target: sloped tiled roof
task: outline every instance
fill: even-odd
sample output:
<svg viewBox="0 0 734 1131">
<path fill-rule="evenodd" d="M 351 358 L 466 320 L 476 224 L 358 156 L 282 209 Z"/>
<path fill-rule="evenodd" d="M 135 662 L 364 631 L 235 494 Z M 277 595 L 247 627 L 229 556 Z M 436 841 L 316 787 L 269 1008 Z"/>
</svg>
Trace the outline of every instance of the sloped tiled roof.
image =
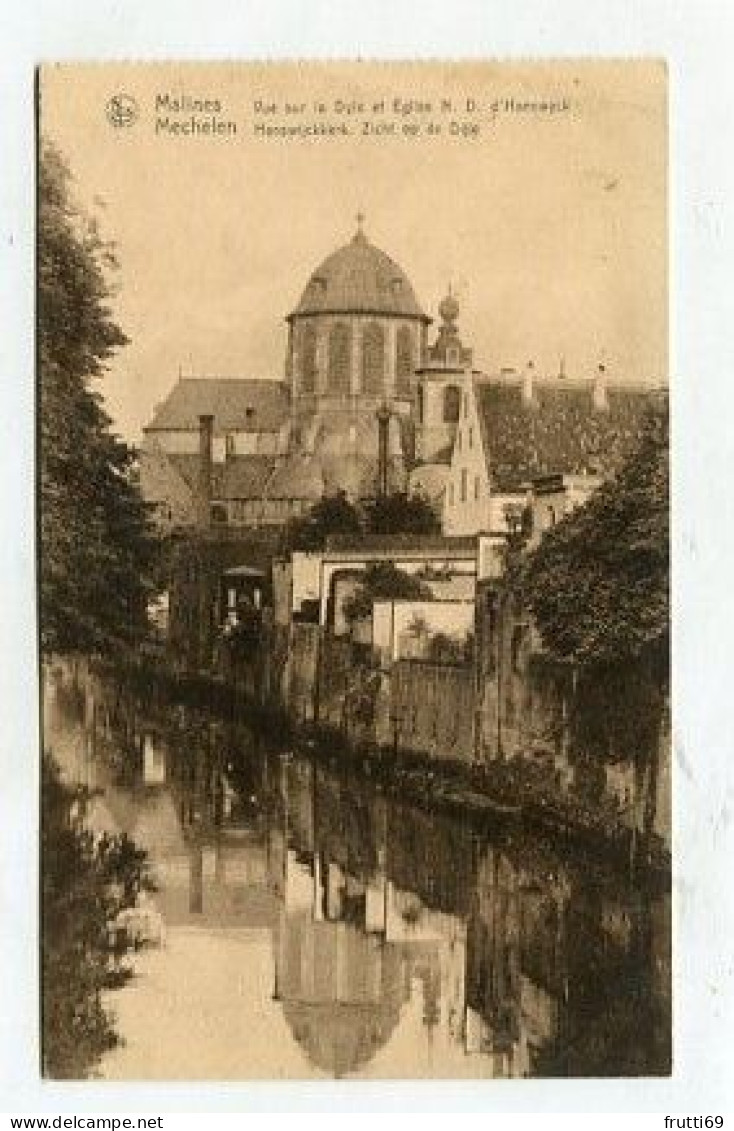
<svg viewBox="0 0 734 1131">
<path fill-rule="evenodd" d="M 524 402 L 521 382 L 502 379 L 483 379 L 476 382 L 476 397 L 489 473 L 494 485 L 505 489 L 515 487 L 539 475 L 561 472 L 569 474 L 590 473 L 606 476 L 614 471 L 639 438 L 643 421 L 651 406 L 665 397 L 663 392 L 652 388 L 615 386 L 607 389 L 607 408 L 594 407 L 592 382 L 576 383 L 566 379 L 534 382 L 532 402 Z"/>
<path fill-rule="evenodd" d="M 267 484 L 273 473 L 278 462 L 277 457 L 255 455 L 232 456 L 222 463 L 215 462 L 212 466 L 212 496 L 215 500 L 260 499 L 264 496 Z M 176 468 L 192 490 L 197 488 L 199 469 L 199 457 L 195 454 L 169 454 L 168 458 L 172 464 Z"/>
<path fill-rule="evenodd" d="M 324 493 L 325 487 L 323 475 L 319 460 L 311 454 L 294 453 L 280 461 L 267 485 L 267 494 L 269 499 L 297 498 L 318 500 Z"/>
<path fill-rule="evenodd" d="M 476 553 L 476 540 L 474 536 L 451 537 L 440 534 L 359 534 L 330 534 L 327 540 L 327 550 L 331 553 L 351 555 L 370 552 L 381 553 L 428 555 L 435 557 L 458 557 L 472 559 Z"/>
<path fill-rule="evenodd" d="M 234 431 L 256 432 L 265 431 L 277 431 L 288 417 L 288 398 L 287 387 L 283 382 L 264 379 L 212 378 L 184 378 L 178 381 L 164 402 L 158 406 L 146 430 L 196 430 L 199 426 L 199 415 L 208 413 L 214 415 L 214 430 L 216 434 Z"/>
</svg>

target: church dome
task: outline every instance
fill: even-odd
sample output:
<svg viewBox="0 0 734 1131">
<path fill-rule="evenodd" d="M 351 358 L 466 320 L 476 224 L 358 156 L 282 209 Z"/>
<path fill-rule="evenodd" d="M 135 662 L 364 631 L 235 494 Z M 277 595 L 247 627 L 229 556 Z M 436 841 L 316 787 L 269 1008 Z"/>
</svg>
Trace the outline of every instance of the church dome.
<svg viewBox="0 0 734 1131">
<path fill-rule="evenodd" d="M 329 255 L 310 277 L 297 306 L 288 318 L 305 315 L 359 313 L 389 315 L 420 320 L 427 323 L 431 321 L 419 305 L 410 282 L 401 268 L 385 253 L 369 242 L 362 229 L 361 223 L 351 242 Z"/>
</svg>

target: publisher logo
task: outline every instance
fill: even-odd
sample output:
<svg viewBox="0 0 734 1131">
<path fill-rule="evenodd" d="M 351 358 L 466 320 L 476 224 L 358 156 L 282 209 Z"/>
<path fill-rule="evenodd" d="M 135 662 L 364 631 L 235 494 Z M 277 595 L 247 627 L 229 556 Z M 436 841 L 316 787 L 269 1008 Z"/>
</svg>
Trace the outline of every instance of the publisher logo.
<svg viewBox="0 0 734 1131">
<path fill-rule="evenodd" d="M 139 116 L 139 110 L 137 102 L 132 96 L 123 93 L 119 93 L 112 96 L 106 104 L 106 115 L 111 125 L 116 128 L 124 128 L 132 126 Z"/>
</svg>

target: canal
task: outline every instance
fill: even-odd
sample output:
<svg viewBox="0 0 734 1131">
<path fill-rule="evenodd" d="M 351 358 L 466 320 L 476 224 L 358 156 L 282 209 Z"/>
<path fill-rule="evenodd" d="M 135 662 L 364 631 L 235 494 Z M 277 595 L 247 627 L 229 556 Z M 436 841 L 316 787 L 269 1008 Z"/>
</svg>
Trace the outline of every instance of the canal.
<svg viewBox="0 0 734 1131">
<path fill-rule="evenodd" d="M 123 1043 L 104 1057 L 99 1071 L 104 1078 L 127 1080 L 377 1077 L 496 1077 L 666 1074 L 670 1068 L 670 896 L 658 883 L 632 882 L 612 866 L 506 825 L 478 833 L 463 822 L 387 798 L 377 785 L 272 747 L 241 720 L 225 719 L 163 700 L 154 690 L 142 697 L 116 682 L 61 663 L 48 669 L 44 683 L 44 743 L 69 779 L 97 789 L 88 820 L 97 831 L 125 832 L 148 852 L 157 889 L 151 897 L 154 932 L 133 958 L 134 978 L 106 999 Z"/>
</svg>

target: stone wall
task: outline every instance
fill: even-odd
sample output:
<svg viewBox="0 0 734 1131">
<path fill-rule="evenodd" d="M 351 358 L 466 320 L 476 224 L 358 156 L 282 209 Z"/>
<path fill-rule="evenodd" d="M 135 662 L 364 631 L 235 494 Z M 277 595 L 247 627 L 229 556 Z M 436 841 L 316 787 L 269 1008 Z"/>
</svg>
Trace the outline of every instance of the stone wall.
<svg viewBox="0 0 734 1131">
<path fill-rule="evenodd" d="M 313 721 L 317 707 L 317 686 L 320 634 L 318 625 L 303 623 L 292 623 L 290 631 L 290 643 L 287 661 L 284 672 L 282 690 L 283 700 L 291 717 L 299 721 Z"/>
<path fill-rule="evenodd" d="M 393 743 L 398 749 L 427 755 L 442 760 L 472 761 L 474 754 L 474 670 L 470 664 L 441 664 L 418 660 L 401 660 L 393 666 L 391 673 L 391 693 L 390 716 L 393 732 Z"/>
<path fill-rule="evenodd" d="M 651 788 L 656 796 L 654 830 L 670 847 L 671 786 L 670 775 L 670 713 L 655 680 L 641 665 L 623 670 L 578 671 L 572 664 L 556 661 L 544 653 L 536 630 L 527 611 L 514 598 L 503 594 L 497 585 L 480 583 L 477 604 L 476 633 L 477 757 L 483 761 L 521 759 L 555 780 L 556 786 L 585 797 L 588 802 L 616 809 L 621 819 L 631 827 L 642 829 L 646 796 Z M 650 766 L 656 764 L 657 774 L 653 782 Z"/>
</svg>

